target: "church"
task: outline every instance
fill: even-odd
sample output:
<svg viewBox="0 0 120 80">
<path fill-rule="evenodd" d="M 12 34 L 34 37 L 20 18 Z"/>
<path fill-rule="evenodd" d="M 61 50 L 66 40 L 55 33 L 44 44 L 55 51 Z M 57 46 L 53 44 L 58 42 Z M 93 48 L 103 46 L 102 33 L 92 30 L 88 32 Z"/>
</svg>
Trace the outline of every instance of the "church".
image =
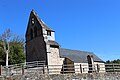
<svg viewBox="0 0 120 80">
<path fill-rule="evenodd" d="M 76 50 L 61 48 L 59 44 L 56 42 L 55 37 L 55 31 L 49 27 L 38 17 L 37 13 L 33 10 L 32 10 L 30 14 L 29 20 L 28 23 L 25 38 L 26 36 L 26 62 L 39 61 L 45 61 L 45 64 L 48 65 L 60 65 L 59 68 L 60 68 L 58 73 L 62 73 L 61 72 L 63 69 L 62 65 L 73 65 L 74 70 L 72 71 L 75 73 L 90 73 L 92 69 L 89 67 L 94 67 L 96 72 L 104 72 L 105 70 L 105 68 L 104 61 L 102 60 L 93 53 L 91 52 Z M 76 66 L 76 65 L 80 65 L 81 66 Z M 94 65 L 96 66 L 93 66 Z M 49 66 L 48 67 L 49 69 Z"/>
</svg>

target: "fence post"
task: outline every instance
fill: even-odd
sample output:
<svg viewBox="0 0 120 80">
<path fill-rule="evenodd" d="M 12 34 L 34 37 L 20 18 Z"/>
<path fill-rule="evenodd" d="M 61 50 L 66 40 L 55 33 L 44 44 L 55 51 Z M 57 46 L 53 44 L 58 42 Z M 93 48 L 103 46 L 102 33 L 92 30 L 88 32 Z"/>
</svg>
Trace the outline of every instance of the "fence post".
<svg viewBox="0 0 120 80">
<path fill-rule="evenodd" d="M 22 75 L 24 75 L 24 65 L 22 65 Z"/>
<path fill-rule="evenodd" d="M 64 64 L 62 65 L 63 67 L 63 75 L 64 73 Z"/>
<path fill-rule="evenodd" d="M 49 75 L 49 66 L 47 64 L 47 72 Z"/>
<path fill-rule="evenodd" d="M 80 71 L 82 74 L 82 67 L 80 63 Z"/>
<path fill-rule="evenodd" d="M 113 65 L 113 72 L 115 72 L 114 63 Z"/>
<path fill-rule="evenodd" d="M 37 62 L 37 68 L 38 66 L 38 60 Z"/>
<path fill-rule="evenodd" d="M 2 75 L 2 65 L 0 65 L 0 75 Z"/>
<path fill-rule="evenodd" d="M 100 70 L 100 65 L 97 64 L 97 72 L 101 71 Z"/>
<path fill-rule="evenodd" d="M 43 64 L 43 74 L 45 74 L 45 68 L 44 70 L 45 66 Z"/>
</svg>

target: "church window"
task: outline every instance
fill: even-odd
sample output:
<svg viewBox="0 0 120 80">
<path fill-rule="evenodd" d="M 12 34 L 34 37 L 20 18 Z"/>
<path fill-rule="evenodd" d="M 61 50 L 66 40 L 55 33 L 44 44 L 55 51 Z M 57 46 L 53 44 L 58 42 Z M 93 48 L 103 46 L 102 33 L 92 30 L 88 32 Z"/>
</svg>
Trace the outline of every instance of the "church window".
<svg viewBox="0 0 120 80">
<path fill-rule="evenodd" d="M 51 31 L 47 31 L 47 35 L 50 36 L 51 36 Z"/>
<path fill-rule="evenodd" d="M 30 29 L 30 38 L 33 39 L 33 31 L 34 30 Z"/>
<path fill-rule="evenodd" d="M 31 22 L 33 26 L 34 23 L 34 18 L 32 16 Z"/>
<path fill-rule="evenodd" d="M 35 25 L 34 30 L 34 37 L 37 37 L 37 27 Z"/>
</svg>

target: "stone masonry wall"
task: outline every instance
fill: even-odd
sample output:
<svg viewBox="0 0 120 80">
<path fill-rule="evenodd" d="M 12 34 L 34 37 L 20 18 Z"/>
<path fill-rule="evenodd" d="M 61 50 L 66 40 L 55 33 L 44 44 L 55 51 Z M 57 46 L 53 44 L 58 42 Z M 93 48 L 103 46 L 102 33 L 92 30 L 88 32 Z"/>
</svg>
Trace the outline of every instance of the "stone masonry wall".
<svg viewBox="0 0 120 80">
<path fill-rule="evenodd" d="M 33 74 L 19 75 L 17 75 L 9 77 L 2 77 L 1 75 L 0 80 L 120 80 L 120 73 L 97 73 L 87 74 L 89 73 L 85 74 L 54 74 L 48 75 L 50 74 L 45 74 L 33 73 Z"/>
<path fill-rule="evenodd" d="M 50 47 L 50 51 L 51 53 L 48 53 L 47 56 L 48 57 L 48 65 L 58 65 L 58 66 L 48 66 L 49 69 L 49 71 L 51 74 L 60 74 L 62 68 L 62 65 L 63 65 L 63 60 L 64 60 L 63 58 L 60 58 L 60 56 L 59 56 L 59 48 L 52 48 L 52 47 Z M 57 69 L 57 72 L 55 71 Z M 51 70 L 50 69 L 51 69 Z M 55 69 L 55 70 L 54 70 Z M 52 73 L 51 72 L 52 72 Z"/>
</svg>

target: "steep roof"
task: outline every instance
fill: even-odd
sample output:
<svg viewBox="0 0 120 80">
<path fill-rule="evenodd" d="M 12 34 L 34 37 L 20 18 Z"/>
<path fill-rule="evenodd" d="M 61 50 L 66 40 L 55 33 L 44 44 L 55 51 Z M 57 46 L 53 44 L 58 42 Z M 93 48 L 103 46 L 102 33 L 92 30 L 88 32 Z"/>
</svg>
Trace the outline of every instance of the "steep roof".
<svg viewBox="0 0 120 80">
<path fill-rule="evenodd" d="M 38 17 L 37 13 L 33 10 L 32 9 L 31 13 L 34 14 L 37 19 L 42 26 L 43 24 L 43 28 L 47 29 L 45 30 L 53 31 L 54 33 L 54 30 L 53 30 L 49 27 Z"/>
<path fill-rule="evenodd" d="M 59 46 L 59 44 L 55 41 L 48 40 L 47 44 L 52 45 Z"/>
<path fill-rule="evenodd" d="M 92 52 L 88 52 L 76 50 L 67 49 L 61 48 L 60 51 L 60 57 L 67 58 L 75 62 L 76 63 L 87 63 L 88 61 L 87 62 L 87 57 L 88 55 L 92 55 L 95 62 L 105 62 L 102 60 L 93 53 Z"/>
</svg>

